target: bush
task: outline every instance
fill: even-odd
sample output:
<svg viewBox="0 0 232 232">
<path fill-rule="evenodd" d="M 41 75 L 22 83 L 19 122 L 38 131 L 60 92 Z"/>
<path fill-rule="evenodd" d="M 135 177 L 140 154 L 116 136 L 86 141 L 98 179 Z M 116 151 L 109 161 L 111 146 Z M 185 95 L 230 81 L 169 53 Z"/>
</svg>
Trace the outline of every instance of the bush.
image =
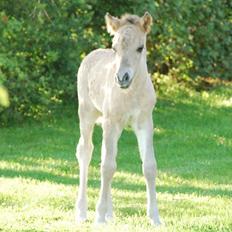
<svg viewBox="0 0 232 232">
<path fill-rule="evenodd" d="M 153 15 L 154 21 L 152 32 L 148 39 L 148 59 L 149 69 L 155 77 L 161 77 L 167 75 L 172 78 L 185 80 L 199 76 L 214 77 L 231 80 L 232 67 L 231 63 L 232 57 L 232 14 L 230 10 L 232 2 L 224 0 L 184 0 L 159 0 L 155 1 L 151 0 L 140 1 L 136 0 L 121 1 L 87 0 L 27 1 L 1 0 L 0 5 L 0 50 L 0 85 L 7 87 L 10 98 L 10 105 L 7 109 L 0 105 L 0 119 L 2 124 L 14 119 L 18 121 L 22 120 L 26 117 L 39 118 L 45 114 L 49 114 L 57 105 L 70 100 L 74 101 L 76 94 L 76 73 L 82 58 L 90 51 L 98 47 L 110 47 L 111 40 L 105 29 L 104 16 L 106 12 L 119 16 L 126 12 L 142 15 L 147 10 Z"/>
<path fill-rule="evenodd" d="M 218 77 L 224 79 L 228 79 L 232 80 L 231 72 L 232 68 L 231 62 L 232 58 L 232 38 L 231 34 L 232 28 L 232 15 L 230 9 L 232 2 L 228 1 L 213 1 L 189 0 L 163 1 L 161 0 L 156 3 L 154 28 L 151 54 L 155 72 L 159 72 L 164 74 L 171 73 L 181 78 L 186 75 L 193 78 L 198 76 L 211 77 Z"/>
<path fill-rule="evenodd" d="M 50 113 L 53 107 L 66 99 L 74 98 L 76 86 L 76 72 L 82 56 L 90 48 L 89 43 L 90 34 L 85 28 L 91 19 L 91 14 L 86 14 L 86 6 L 80 2 L 76 1 L 58 1 L 44 4 L 39 1 L 34 5 L 35 1 L 24 1 L 24 6 L 22 2 L 14 3 L 5 1 L 5 11 L 0 13 L 0 38 L 1 42 L 0 67 L 0 79 L 2 84 L 8 89 L 10 97 L 10 107 L 6 109 L 0 108 L 2 121 L 6 122 L 11 119 L 21 120 L 26 117 L 38 118 L 45 114 Z"/>
</svg>

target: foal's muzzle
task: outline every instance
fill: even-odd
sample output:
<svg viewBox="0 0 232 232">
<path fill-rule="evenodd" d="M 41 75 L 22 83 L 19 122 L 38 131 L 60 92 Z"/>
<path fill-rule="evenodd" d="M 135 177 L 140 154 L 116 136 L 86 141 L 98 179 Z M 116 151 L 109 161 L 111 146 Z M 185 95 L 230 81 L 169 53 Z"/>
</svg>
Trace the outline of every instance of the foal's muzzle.
<svg viewBox="0 0 232 232">
<path fill-rule="evenodd" d="M 116 83 L 120 86 L 118 87 L 125 89 L 129 87 L 131 83 L 132 79 L 131 77 L 130 79 L 130 75 L 126 72 L 121 78 L 118 74 L 116 74 L 115 79 Z"/>
</svg>

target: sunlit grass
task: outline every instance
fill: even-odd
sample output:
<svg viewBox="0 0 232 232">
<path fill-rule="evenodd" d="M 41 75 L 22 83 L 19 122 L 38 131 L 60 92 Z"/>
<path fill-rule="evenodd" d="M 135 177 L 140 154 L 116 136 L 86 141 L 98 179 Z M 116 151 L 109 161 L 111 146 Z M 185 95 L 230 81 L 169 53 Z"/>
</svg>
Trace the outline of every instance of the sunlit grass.
<svg viewBox="0 0 232 232">
<path fill-rule="evenodd" d="M 77 225 L 75 221 L 74 208 L 76 195 L 78 188 L 78 168 L 75 156 L 75 147 L 79 136 L 75 110 L 71 108 L 66 108 L 63 115 L 57 115 L 54 120 L 41 123 L 32 123 L 0 129 L 0 231 L 119 231 L 155 231 L 146 218 L 146 191 L 135 137 L 130 130 L 124 132 L 119 142 L 118 169 L 115 175 L 112 187 L 115 212 L 115 221 L 104 226 L 96 227 L 93 223 L 95 215 L 94 211 L 99 192 L 100 180 L 99 168 L 100 160 L 101 129 L 97 127 L 94 134 L 94 140 L 95 148 L 89 174 L 89 220 L 82 225 Z M 221 86 L 205 93 L 185 89 L 181 92 L 159 97 L 158 103 L 154 112 L 155 130 L 154 142 L 159 171 L 157 181 L 158 202 L 161 216 L 166 225 L 158 231 L 232 231 L 232 225 L 232 122 L 232 109 L 230 104 L 223 104 L 232 97 L 232 86 Z"/>
</svg>

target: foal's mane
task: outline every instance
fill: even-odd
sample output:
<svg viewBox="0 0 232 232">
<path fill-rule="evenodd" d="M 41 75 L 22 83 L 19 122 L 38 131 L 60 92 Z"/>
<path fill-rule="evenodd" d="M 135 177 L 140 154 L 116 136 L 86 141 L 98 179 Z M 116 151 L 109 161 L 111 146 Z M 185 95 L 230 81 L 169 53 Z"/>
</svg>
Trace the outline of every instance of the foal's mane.
<svg viewBox="0 0 232 232">
<path fill-rule="evenodd" d="M 141 26 L 140 19 L 140 17 L 136 15 L 126 14 L 125 14 L 121 16 L 120 21 L 120 25 L 122 26 L 130 24 L 138 26 Z"/>
</svg>

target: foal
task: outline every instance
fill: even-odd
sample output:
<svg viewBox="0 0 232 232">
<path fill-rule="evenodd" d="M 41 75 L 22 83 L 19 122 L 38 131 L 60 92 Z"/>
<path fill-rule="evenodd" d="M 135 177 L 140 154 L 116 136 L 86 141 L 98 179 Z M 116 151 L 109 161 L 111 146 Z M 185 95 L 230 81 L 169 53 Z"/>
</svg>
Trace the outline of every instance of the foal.
<svg viewBox="0 0 232 232">
<path fill-rule="evenodd" d="M 149 32 L 152 24 L 152 17 L 146 12 L 142 18 L 134 15 L 125 15 L 120 18 L 114 17 L 107 13 L 105 17 L 108 32 L 113 36 L 112 49 L 98 49 L 93 51 L 88 55 L 83 60 L 78 71 L 78 97 L 79 101 L 80 137 L 77 147 L 76 155 L 79 162 L 80 174 L 80 181 L 78 197 L 76 204 L 78 221 L 85 221 L 87 218 L 87 185 L 88 167 L 91 159 L 93 147 L 92 140 L 92 133 L 94 125 L 100 119 L 103 131 L 103 135 L 101 161 L 101 183 L 100 196 L 96 208 L 96 222 L 100 223 L 104 222 L 113 216 L 112 208 L 111 187 L 111 183 L 116 167 L 117 143 L 124 127 L 129 124 L 133 129 L 137 137 L 142 164 L 142 169 L 146 179 L 147 197 L 147 214 L 153 224 L 160 224 L 156 198 L 155 182 L 156 172 L 156 161 L 154 156 L 153 141 L 153 128 L 152 113 L 156 100 L 154 89 L 147 70 L 146 57 L 146 36 Z"/>
</svg>

